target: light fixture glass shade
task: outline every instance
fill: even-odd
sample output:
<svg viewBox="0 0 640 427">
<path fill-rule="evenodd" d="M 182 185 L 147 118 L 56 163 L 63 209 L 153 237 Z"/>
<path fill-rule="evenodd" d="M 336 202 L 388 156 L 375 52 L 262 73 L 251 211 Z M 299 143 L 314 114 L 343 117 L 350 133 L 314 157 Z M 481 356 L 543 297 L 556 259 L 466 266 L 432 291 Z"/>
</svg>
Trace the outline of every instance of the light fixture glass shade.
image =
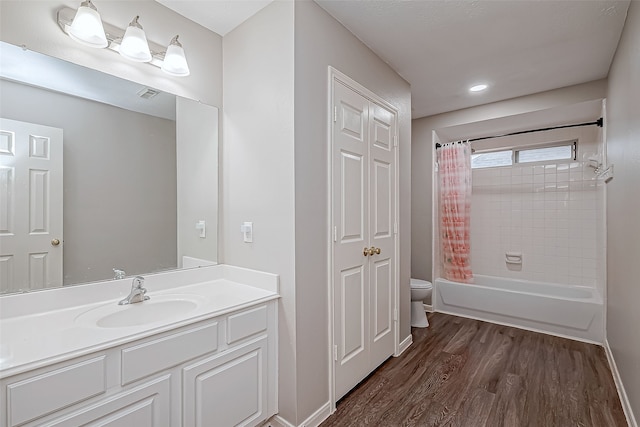
<svg viewBox="0 0 640 427">
<path fill-rule="evenodd" d="M 78 9 L 69 29 L 69 36 L 74 40 L 86 46 L 97 48 L 103 48 L 107 47 L 108 43 L 100 16 L 97 10 L 90 0 L 81 3 L 81 5 Z"/>
<path fill-rule="evenodd" d="M 149 62 L 152 58 L 145 33 L 142 27 L 138 22 L 139 17 L 135 17 L 134 19 L 127 28 L 119 48 L 119 53 L 124 57 L 130 60 L 138 62 Z"/>
<path fill-rule="evenodd" d="M 175 36 L 171 41 L 167 49 L 161 69 L 166 73 L 175 76 L 188 76 L 190 72 L 182 45 L 178 40 L 178 36 Z"/>
</svg>

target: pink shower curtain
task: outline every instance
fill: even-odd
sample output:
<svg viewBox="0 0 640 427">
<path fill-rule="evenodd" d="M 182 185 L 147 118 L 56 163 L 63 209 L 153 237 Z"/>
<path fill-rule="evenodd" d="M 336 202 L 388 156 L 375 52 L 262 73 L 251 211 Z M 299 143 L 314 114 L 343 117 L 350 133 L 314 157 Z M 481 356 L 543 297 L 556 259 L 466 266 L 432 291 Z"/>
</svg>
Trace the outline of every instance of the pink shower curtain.
<svg viewBox="0 0 640 427">
<path fill-rule="evenodd" d="M 466 283 L 473 283 L 470 259 L 470 215 L 472 183 L 471 178 L 471 148 L 468 142 L 443 144 L 437 151 L 439 179 L 439 187 L 440 231 L 443 269 L 445 279 Z"/>
</svg>

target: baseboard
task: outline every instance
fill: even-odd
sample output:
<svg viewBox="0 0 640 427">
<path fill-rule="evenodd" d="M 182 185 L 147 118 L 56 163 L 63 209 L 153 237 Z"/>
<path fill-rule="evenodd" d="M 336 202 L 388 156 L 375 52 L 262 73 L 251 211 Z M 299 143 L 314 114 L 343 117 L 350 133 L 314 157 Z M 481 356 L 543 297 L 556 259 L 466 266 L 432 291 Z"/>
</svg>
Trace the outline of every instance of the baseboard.
<svg viewBox="0 0 640 427">
<path fill-rule="evenodd" d="M 411 346 L 412 342 L 412 336 L 411 334 L 405 338 L 399 345 L 398 352 L 393 357 L 397 357 L 401 355 L 405 350 Z"/>
<path fill-rule="evenodd" d="M 607 339 L 605 337 L 604 348 L 618 393 L 629 427 L 638 427 L 637 423 L 632 410 L 629 399 L 627 395 L 610 347 Z"/>
<path fill-rule="evenodd" d="M 325 420 L 331 415 L 331 406 L 329 401 L 323 405 L 299 425 L 298 427 L 317 427 Z M 263 427 L 297 427 L 286 420 L 278 415 L 274 415 L 267 423 L 263 424 Z"/>
<path fill-rule="evenodd" d="M 323 405 L 305 420 L 300 425 L 299 427 L 317 427 L 325 420 L 331 415 L 331 406 L 330 402 L 327 402 Z"/>
<path fill-rule="evenodd" d="M 264 424 L 260 427 L 297 427 L 278 415 L 275 415 L 272 417 Z"/>
</svg>

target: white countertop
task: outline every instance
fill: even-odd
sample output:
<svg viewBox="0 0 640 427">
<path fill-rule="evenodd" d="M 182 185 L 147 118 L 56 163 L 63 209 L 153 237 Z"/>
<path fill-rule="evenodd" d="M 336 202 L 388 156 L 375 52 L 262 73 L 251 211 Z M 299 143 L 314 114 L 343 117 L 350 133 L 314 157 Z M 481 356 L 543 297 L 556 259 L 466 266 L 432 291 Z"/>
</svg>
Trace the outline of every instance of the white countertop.
<svg viewBox="0 0 640 427">
<path fill-rule="evenodd" d="M 74 296 L 68 304 L 60 303 L 59 293 L 57 300 L 51 303 L 52 309 L 38 310 L 29 314 L 22 309 L 4 310 L 10 305 L 5 300 L 0 321 L 0 379 L 43 366 L 80 356 L 220 315 L 256 304 L 278 298 L 277 287 L 277 276 L 228 266 L 214 266 L 210 271 L 191 273 L 191 279 L 206 280 L 188 284 L 190 278 L 175 272 L 149 277 L 144 285 L 150 298 L 169 299 L 176 294 L 195 297 L 199 302 L 198 307 L 185 314 L 142 325 L 105 328 L 82 321 L 83 317 L 78 317 L 96 308 L 113 305 L 114 310 L 125 309 L 116 303 L 123 298 L 120 281 L 108 282 L 116 292 L 113 299 L 94 299 L 90 303 L 87 299 L 92 290 L 78 288 L 76 294 L 73 287 L 63 290 L 67 297 Z M 42 304 L 42 294 L 50 291 L 52 296 L 56 290 L 33 293 L 31 300 L 37 306 Z M 29 304 L 29 293 L 14 299 L 13 303 Z M 108 294 L 104 282 L 98 292 L 101 296 Z M 181 283 L 178 286 L 170 286 L 171 282 Z M 79 296 L 77 292 L 87 294 Z M 124 279 L 130 284 L 131 279 Z"/>
</svg>

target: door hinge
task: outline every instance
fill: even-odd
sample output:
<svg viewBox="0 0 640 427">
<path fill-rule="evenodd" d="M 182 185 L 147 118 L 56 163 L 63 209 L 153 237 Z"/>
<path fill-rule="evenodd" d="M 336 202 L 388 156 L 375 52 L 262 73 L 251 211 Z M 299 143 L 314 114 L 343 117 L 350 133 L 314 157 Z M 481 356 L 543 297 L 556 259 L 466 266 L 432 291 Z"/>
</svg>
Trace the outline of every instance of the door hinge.
<svg viewBox="0 0 640 427">
<path fill-rule="evenodd" d="M 337 122 L 337 106 L 334 106 L 334 116 L 333 121 L 336 122 Z"/>
<path fill-rule="evenodd" d="M 398 313 L 397 309 L 394 309 L 393 320 L 396 321 L 398 320 Z"/>
<path fill-rule="evenodd" d="M 333 352 L 334 361 L 337 361 L 338 359 L 338 346 L 336 345 L 334 345 Z"/>
<path fill-rule="evenodd" d="M 334 242 L 337 242 L 337 226 L 334 226 L 333 234 L 333 238 Z"/>
<path fill-rule="evenodd" d="M 398 223 L 396 222 L 394 222 L 394 234 L 397 234 L 398 232 Z"/>
</svg>

